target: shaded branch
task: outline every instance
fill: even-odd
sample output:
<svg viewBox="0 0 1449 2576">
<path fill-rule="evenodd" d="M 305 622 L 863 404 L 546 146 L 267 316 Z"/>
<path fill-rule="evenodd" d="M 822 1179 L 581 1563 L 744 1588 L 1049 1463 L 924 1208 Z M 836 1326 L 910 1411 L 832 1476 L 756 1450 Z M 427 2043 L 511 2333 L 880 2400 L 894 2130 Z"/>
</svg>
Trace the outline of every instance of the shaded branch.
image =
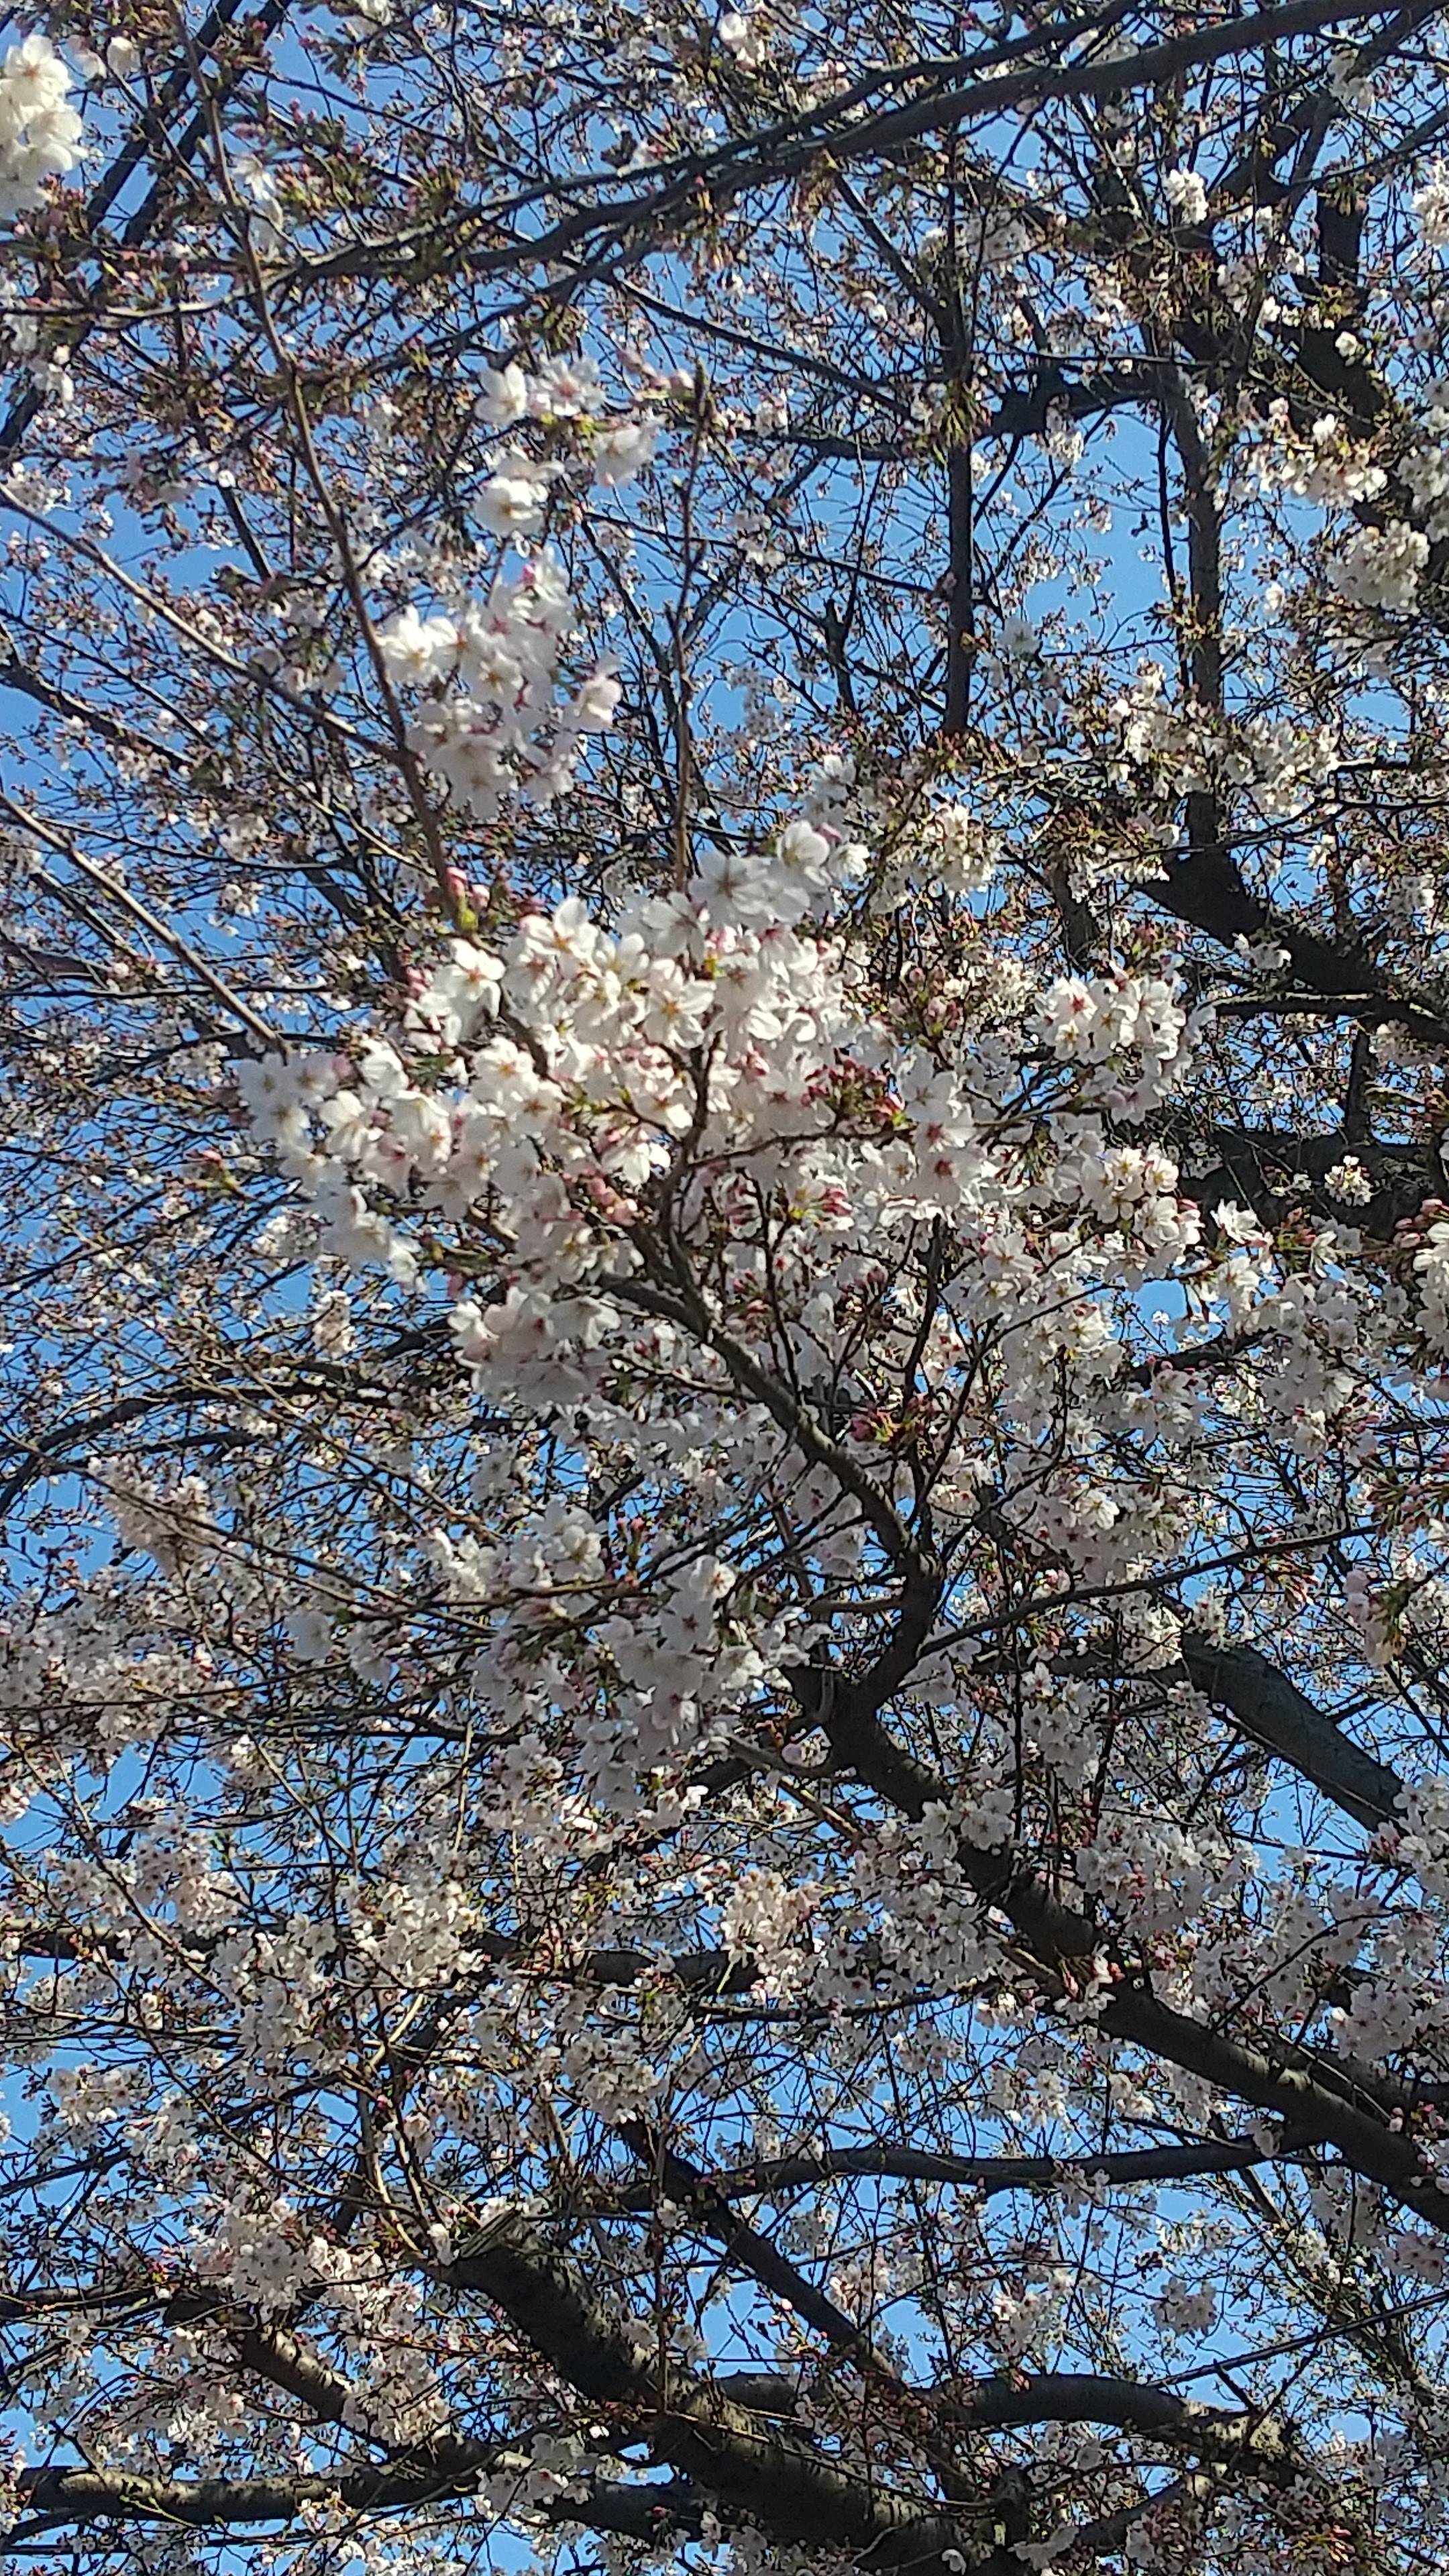
<svg viewBox="0 0 1449 2576">
<path fill-rule="evenodd" d="M 1190 2145 L 1077 2156 L 999 2157 L 954 2156 L 894 2145 L 806 2151 L 716 2172 L 706 2177 L 711 2192 L 721 2200 L 772 2195 L 848 2178 L 962 2186 L 988 2197 L 1020 2190 L 1105 2183 L 1126 2185 L 1187 2179 L 1243 2171 L 1272 2160 L 1258 2144 L 1246 2141 L 1220 2145 Z M 652 2202 L 646 2186 L 623 2186 L 599 2207 L 643 2212 Z"/>
<path fill-rule="evenodd" d="M 1375 1829 L 1391 1823 L 1401 1812 L 1405 1786 L 1395 1771 L 1355 1745 L 1328 1714 L 1316 1707 L 1279 1668 L 1252 1646 L 1222 1646 L 1192 1634 L 1183 1639 L 1183 1664 L 1196 1689 L 1230 1713 L 1248 1735 L 1362 1824 Z"/>
</svg>

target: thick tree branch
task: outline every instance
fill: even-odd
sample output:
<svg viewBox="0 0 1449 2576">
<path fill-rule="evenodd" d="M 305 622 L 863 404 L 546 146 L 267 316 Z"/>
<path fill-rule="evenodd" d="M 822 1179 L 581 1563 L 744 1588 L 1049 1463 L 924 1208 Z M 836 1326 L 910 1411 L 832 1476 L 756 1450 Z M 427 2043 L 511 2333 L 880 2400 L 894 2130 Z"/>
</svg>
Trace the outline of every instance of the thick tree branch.
<svg viewBox="0 0 1449 2576">
<path fill-rule="evenodd" d="M 1107 2184 L 1129 2186 L 1245 2171 L 1272 2159 L 1257 2142 L 1173 2146 L 1078 2155 L 1026 2157 L 958 2156 L 892 2145 L 808 2151 L 714 2172 L 705 2178 L 719 2199 L 765 2198 L 846 2178 L 960 2186 L 986 2198 L 1015 2191 Z M 653 2196 L 647 2186 L 623 2186 L 599 2204 L 601 2209 L 640 2212 L 649 2209 Z"/>
<path fill-rule="evenodd" d="M 1245 1645 L 1219 1645 L 1191 1634 L 1183 1640 L 1183 1663 L 1195 1687 L 1228 1712 L 1251 1738 L 1371 1830 L 1392 1823 L 1402 1812 L 1404 1785 L 1395 1771 L 1356 1746 L 1329 1716 L 1314 1705 L 1279 1668 L 1257 1650 Z"/>
</svg>

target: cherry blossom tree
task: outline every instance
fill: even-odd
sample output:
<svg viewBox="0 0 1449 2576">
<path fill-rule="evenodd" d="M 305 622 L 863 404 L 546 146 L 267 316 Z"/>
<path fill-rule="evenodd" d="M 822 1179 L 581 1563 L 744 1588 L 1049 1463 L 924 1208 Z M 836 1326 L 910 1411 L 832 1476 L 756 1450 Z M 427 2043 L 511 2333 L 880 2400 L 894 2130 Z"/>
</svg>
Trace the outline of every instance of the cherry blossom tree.
<svg viewBox="0 0 1449 2576">
<path fill-rule="evenodd" d="M 1441 8 L 844 5 L 646 0 L 215 0 L 63 0 L 0 46 L 5 1281 L 0 2508 L 15 2569 L 741 2575 L 1419 2575 L 1449 2551 L 1449 37 Z"/>
</svg>

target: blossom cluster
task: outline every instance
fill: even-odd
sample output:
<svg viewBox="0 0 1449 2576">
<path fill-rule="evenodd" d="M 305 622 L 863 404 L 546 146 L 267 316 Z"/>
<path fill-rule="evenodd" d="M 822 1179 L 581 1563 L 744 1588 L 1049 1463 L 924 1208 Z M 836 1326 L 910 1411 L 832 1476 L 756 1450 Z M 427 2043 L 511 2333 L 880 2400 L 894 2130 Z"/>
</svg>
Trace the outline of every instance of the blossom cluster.
<svg viewBox="0 0 1449 2576">
<path fill-rule="evenodd" d="M 546 548 L 510 577 L 500 574 L 483 600 L 466 602 L 455 615 L 404 608 L 380 628 L 378 642 L 394 687 L 428 692 L 409 730 L 410 743 L 426 771 L 447 789 L 454 802 L 480 819 L 493 820 L 510 793 L 537 807 L 548 805 L 571 783 L 588 736 L 608 728 L 618 704 L 619 686 L 610 663 L 600 660 L 566 706 L 557 701 L 560 662 L 576 622 L 568 587 L 557 558 Z"/>
<path fill-rule="evenodd" d="M 1442 161 L 1435 161 L 1421 184 L 1412 197 L 1412 210 L 1425 245 L 1432 250 L 1449 246 L 1449 170 Z"/>
<path fill-rule="evenodd" d="M 9 46 L 0 65 L 0 220 L 9 221 L 44 204 L 48 180 L 68 174 L 79 160 L 82 131 L 81 118 L 68 102 L 72 82 L 66 66 L 46 37 L 34 33 Z"/>
<path fill-rule="evenodd" d="M 1341 598 L 1355 606 L 1398 616 L 1413 610 L 1417 598 L 1420 578 L 1429 559 L 1430 542 L 1426 533 L 1397 518 L 1381 528 L 1364 526 L 1329 564 L 1330 585 Z"/>
</svg>

